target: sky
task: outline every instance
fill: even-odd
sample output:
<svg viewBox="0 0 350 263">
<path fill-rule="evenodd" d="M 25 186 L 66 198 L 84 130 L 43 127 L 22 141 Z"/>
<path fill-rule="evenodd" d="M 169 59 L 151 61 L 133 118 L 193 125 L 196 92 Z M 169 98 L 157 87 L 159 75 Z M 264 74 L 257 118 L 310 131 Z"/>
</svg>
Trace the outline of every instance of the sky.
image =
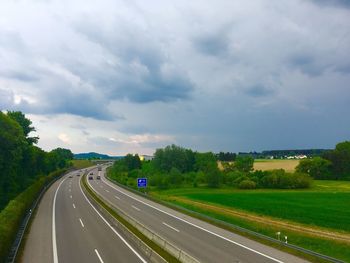
<svg viewBox="0 0 350 263">
<path fill-rule="evenodd" d="M 216 0 L 189 1 L 79 0 L 2 0 L 0 4 L 0 110 L 21 110 L 31 119 L 40 139 L 38 146 L 48 151 L 58 147 L 70 148 L 74 153 L 92 151 L 114 155 L 130 153 L 151 154 L 158 148 L 173 144 L 199 151 L 255 151 L 279 149 L 334 148 L 335 144 L 350 138 L 350 0 Z"/>
</svg>

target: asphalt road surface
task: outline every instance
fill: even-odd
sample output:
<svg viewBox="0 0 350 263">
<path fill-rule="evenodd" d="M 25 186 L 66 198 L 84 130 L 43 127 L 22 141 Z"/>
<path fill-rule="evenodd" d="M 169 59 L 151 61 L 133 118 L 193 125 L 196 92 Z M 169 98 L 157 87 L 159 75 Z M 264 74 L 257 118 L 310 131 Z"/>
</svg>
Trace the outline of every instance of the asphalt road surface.
<svg viewBox="0 0 350 263">
<path fill-rule="evenodd" d="M 39 205 L 27 238 L 26 243 L 21 261 L 27 263 L 46 263 L 50 262 L 57 263 L 84 262 L 84 263 L 133 262 L 146 262 L 142 253 L 136 248 L 131 245 L 113 228 L 106 222 L 92 206 L 83 193 L 79 181 L 82 176 L 76 176 L 77 172 L 72 172 L 56 182 L 50 187 L 43 197 Z"/>
<path fill-rule="evenodd" d="M 104 198 L 120 209 L 125 213 L 137 220 L 151 230 L 186 252 L 201 262 L 223 262 L 270 263 L 290 262 L 297 263 L 306 261 L 297 257 L 243 237 L 186 215 L 139 196 L 112 183 L 105 178 L 105 170 L 99 172 L 96 168 L 93 172 L 93 180 L 87 180 L 91 187 Z M 97 175 L 101 175 L 101 179 L 97 181 Z"/>
</svg>

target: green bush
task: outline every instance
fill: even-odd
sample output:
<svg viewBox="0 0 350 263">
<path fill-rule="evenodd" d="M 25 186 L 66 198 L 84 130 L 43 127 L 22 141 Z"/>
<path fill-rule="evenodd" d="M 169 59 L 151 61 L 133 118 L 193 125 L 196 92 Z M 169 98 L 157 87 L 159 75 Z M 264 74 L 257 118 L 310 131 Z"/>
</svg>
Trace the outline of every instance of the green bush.
<svg viewBox="0 0 350 263">
<path fill-rule="evenodd" d="M 238 186 L 241 189 L 255 189 L 256 187 L 256 183 L 254 181 L 250 180 L 244 180 L 240 182 Z"/>
<path fill-rule="evenodd" d="M 302 173 L 287 173 L 282 169 L 277 169 L 279 170 L 274 170 L 267 172 L 265 176 L 261 178 L 260 183 L 263 188 L 289 189 L 293 189 L 308 188 L 310 187 L 312 182 L 312 178 L 306 174 Z"/>
</svg>

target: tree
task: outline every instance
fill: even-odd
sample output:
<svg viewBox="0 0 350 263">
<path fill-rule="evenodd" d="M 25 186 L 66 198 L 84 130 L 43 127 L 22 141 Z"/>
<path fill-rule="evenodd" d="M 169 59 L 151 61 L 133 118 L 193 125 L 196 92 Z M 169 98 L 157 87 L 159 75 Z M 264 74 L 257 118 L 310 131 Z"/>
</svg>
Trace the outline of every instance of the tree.
<svg viewBox="0 0 350 263">
<path fill-rule="evenodd" d="M 227 161 L 225 162 L 234 161 L 236 158 L 236 153 L 232 153 L 228 152 L 224 153 L 225 152 L 219 152 L 221 153 L 217 154 L 217 159 L 220 161 Z"/>
<path fill-rule="evenodd" d="M 68 161 L 73 159 L 74 156 L 72 152 L 68 149 L 60 148 L 56 148 L 50 152 L 51 166 L 52 164 L 55 168 L 53 169 L 59 168 L 63 168 L 67 166 L 68 165 Z"/>
<path fill-rule="evenodd" d="M 18 192 L 20 188 L 19 181 L 19 171 L 23 154 L 24 149 L 26 144 L 24 135 L 22 129 L 18 123 L 0 111 L 0 179 L 0 211 L 9 200 L 9 199 L 13 198 Z"/>
<path fill-rule="evenodd" d="M 125 165 L 126 166 L 128 171 L 131 171 L 137 169 L 141 169 L 141 161 L 138 155 L 137 154 L 133 155 L 131 154 L 127 154 L 123 159 L 123 161 Z"/>
<path fill-rule="evenodd" d="M 24 114 L 22 112 L 18 111 L 9 111 L 7 112 L 7 116 L 8 116 L 19 124 L 22 128 L 24 135 L 25 136 L 27 141 L 30 145 L 35 144 L 37 144 L 39 137 L 29 137 L 29 135 L 32 131 L 33 132 L 37 130 L 32 126 L 32 122 L 30 119 L 26 118 Z"/>
<path fill-rule="evenodd" d="M 174 168 L 178 169 L 181 173 L 193 171 L 194 162 L 195 158 L 194 159 L 194 154 L 191 150 L 180 147 L 175 145 L 165 147 L 164 149 L 157 149 L 154 156 L 153 162 L 156 169 L 163 172 L 170 172 L 171 169 Z"/>
<path fill-rule="evenodd" d="M 252 171 L 253 170 L 254 158 L 250 156 L 237 156 L 237 157 L 234 163 L 234 167 L 239 171 L 244 173 L 248 173 Z"/>
<path fill-rule="evenodd" d="M 350 141 L 343 141 L 345 142 L 338 143 L 333 151 L 331 151 L 324 153 L 323 157 L 328 160 L 332 163 L 331 170 L 333 175 L 335 179 L 350 179 Z"/>
<path fill-rule="evenodd" d="M 331 162 L 328 160 L 324 159 L 320 157 L 316 157 L 312 159 L 307 159 L 301 160 L 296 168 L 297 172 L 309 174 L 312 177 L 316 179 L 331 179 Z"/>
</svg>

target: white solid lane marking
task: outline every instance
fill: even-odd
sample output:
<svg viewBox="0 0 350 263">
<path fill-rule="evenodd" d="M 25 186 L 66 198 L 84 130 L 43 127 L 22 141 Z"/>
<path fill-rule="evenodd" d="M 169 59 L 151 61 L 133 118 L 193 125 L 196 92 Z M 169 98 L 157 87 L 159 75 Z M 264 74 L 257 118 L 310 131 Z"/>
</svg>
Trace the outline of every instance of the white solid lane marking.
<svg viewBox="0 0 350 263">
<path fill-rule="evenodd" d="M 133 208 L 138 211 L 140 211 L 140 209 L 133 205 L 132 204 L 132 208 Z"/>
<path fill-rule="evenodd" d="M 86 196 L 81 187 L 81 184 L 79 179 L 79 185 L 81 192 L 83 195 L 85 199 L 105 223 L 126 245 L 143 263 L 147 263 L 147 262 L 132 246 L 116 231 L 108 222 L 100 213 L 91 203 Z M 88 182 L 89 186 L 92 187 L 89 181 Z"/>
<path fill-rule="evenodd" d="M 56 228 L 55 213 L 56 199 L 58 191 L 63 182 L 67 179 L 67 177 L 61 181 L 55 192 L 53 203 L 52 218 L 52 238 L 53 256 L 53 261 L 54 263 L 58 263 L 57 247 L 56 236 Z"/>
<path fill-rule="evenodd" d="M 76 207 L 74 203 L 73 202 L 73 207 L 75 210 Z"/>
<path fill-rule="evenodd" d="M 224 240 L 241 247 L 260 255 L 279 263 L 285 263 L 282 261 L 277 259 L 258 251 L 241 244 L 230 239 L 220 235 L 188 221 L 163 210 L 145 202 L 138 199 L 118 189 L 110 183 L 106 181 L 104 177 L 103 177 L 102 181 L 117 191 L 127 196 L 132 199 L 137 201 L 147 206 L 152 208 L 165 214 L 181 221 L 199 229 L 211 234 Z"/>
<path fill-rule="evenodd" d="M 79 218 L 79 220 L 81 224 L 81 225 L 84 229 L 84 225 L 81 218 Z"/>
<path fill-rule="evenodd" d="M 99 259 L 101 263 L 105 263 L 104 262 L 101 257 L 97 249 L 95 249 L 95 254 L 96 252 L 97 256 Z"/>
<path fill-rule="evenodd" d="M 72 195 L 70 195 L 71 200 L 72 199 Z"/>
<path fill-rule="evenodd" d="M 116 196 L 113 197 L 118 198 L 116 199 L 120 200 L 120 197 Z"/>
<path fill-rule="evenodd" d="M 162 222 L 162 224 L 172 229 L 177 232 L 181 232 L 179 230 L 169 225 L 164 222 Z"/>
</svg>

